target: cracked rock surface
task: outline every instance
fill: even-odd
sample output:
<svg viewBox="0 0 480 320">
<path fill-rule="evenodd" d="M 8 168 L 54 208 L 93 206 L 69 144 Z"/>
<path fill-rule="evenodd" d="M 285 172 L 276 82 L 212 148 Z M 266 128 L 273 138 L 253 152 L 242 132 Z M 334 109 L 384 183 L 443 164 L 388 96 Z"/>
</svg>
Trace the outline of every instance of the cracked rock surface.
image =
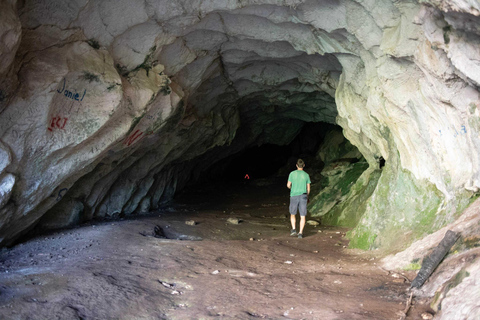
<svg viewBox="0 0 480 320">
<path fill-rule="evenodd" d="M 212 164 L 249 147 L 270 143 L 287 146 L 309 121 L 341 125 L 345 138 L 361 152 L 369 167 L 351 186 L 337 212 L 341 218 L 355 209 L 355 226 L 349 234 L 352 248 L 382 249 L 388 254 L 404 250 L 414 242 L 455 222 L 480 190 L 480 6 L 476 1 L 450 0 L 406 1 L 320 0 L 172 1 L 54 0 L 7 0 L 0 2 L 0 246 L 10 245 L 34 228 L 55 229 L 97 218 L 114 218 L 149 212 L 172 199 L 174 193 L 193 181 Z M 381 160 L 386 164 L 381 172 L 377 171 Z"/>
</svg>

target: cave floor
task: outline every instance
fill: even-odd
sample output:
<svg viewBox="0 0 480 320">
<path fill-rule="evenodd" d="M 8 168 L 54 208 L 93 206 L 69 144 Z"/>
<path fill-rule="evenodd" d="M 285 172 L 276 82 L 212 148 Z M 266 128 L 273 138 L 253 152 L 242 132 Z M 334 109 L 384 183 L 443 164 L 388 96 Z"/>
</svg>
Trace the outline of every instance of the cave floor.
<svg viewBox="0 0 480 320">
<path fill-rule="evenodd" d="M 0 319 L 262 319 L 401 319 L 408 298 L 407 283 L 404 279 L 379 268 L 373 255 L 346 248 L 348 241 L 344 236 L 347 229 L 307 225 L 304 239 L 289 236 L 288 192 L 283 182 L 263 180 L 254 184 L 233 186 L 204 186 L 191 188 L 179 196 L 171 206 L 148 216 L 139 218 L 88 224 L 77 228 L 37 237 L 0 253 Z M 406 319 L 419 319 L 421 313 L 428 309 L 424 301 L 415 301 Z M 168 238 L 156 238 L 154 230 L 155 226 L 160 226 Z M 238 225 L 228 222 L 229 217 L 239 219 Z M 195 221 L 195 225 L 186 225 L 189 220 Z M 413 274 L 403 273 L 412 280 Z"/>
</svg>

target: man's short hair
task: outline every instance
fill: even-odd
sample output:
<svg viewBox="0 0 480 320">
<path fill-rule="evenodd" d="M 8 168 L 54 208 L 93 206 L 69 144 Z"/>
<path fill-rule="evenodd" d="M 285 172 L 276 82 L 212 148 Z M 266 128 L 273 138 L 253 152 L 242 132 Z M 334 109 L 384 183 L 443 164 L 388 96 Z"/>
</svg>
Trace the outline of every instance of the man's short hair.
<svg viewBox="0 0 480 320">
<path fill-rule="evenodd" d="M 298 159 L 296 164 L 299 168 L 303 168 L 305 165 L 304 161 L 302 159 Z"/>
</svg>

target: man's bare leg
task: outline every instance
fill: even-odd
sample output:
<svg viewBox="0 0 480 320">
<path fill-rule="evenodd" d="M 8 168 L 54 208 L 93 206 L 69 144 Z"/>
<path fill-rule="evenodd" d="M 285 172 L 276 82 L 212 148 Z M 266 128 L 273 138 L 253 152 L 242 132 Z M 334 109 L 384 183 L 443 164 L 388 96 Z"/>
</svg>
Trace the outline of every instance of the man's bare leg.
<svg viewBox="0 0 480 320">
<path fill-rule="evenodd" d="M 299 233 L 302 234 L 303 234 L 304 227 L 306 222 L 306 217 L 304 216 L 299 217 L 301 218 L 300 221 L 300 229 Z"/>
<path fill-rule="evenodd" d="M 296 229 L 296 215 L 290 215 L 291 217 L 291 221 L 292 229 Z"/>
</svg>

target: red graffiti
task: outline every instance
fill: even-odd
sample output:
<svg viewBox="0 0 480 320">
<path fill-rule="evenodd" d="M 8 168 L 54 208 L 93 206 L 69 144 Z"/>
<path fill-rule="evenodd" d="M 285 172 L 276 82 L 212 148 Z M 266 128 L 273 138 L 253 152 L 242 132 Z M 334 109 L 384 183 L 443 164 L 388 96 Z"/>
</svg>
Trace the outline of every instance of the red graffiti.
<svg viewBox="0 0 480 320">
<path fill-rule="evenodd" d="M 53 117 L 51 121 L 50 125 L 48 128 L 49 131 L 54 131 L 52 130 L 56 128 L 60 129 L 64 129 L 65 126 L 68 120 L 68 118 L 57 117 Z"/>
<path fill-rule="evenodd" d="M 132 144 L 139 138 L 143 135 L 143 134 L 144 133 L 137 129 L 134 133 L 127 137 L 124 142 L 125 145 L 130 146 Z"/>
</svg>

